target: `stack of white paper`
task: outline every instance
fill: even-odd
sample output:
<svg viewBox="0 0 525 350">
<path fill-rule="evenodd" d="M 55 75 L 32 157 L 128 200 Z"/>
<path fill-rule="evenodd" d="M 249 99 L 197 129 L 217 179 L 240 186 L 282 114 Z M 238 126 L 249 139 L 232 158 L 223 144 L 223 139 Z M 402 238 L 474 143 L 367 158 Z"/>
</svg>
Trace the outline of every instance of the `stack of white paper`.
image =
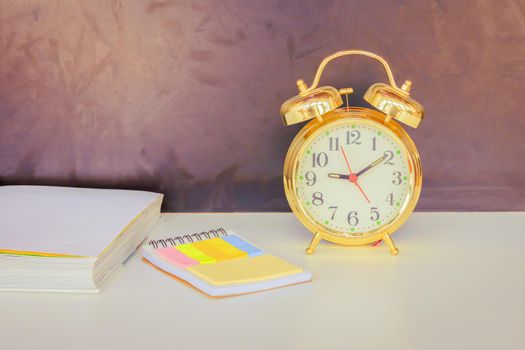
<svg viewBox="0 0 525 350">
<path fill-rule="evenodd" d="M 149 231 L 158 219 L 163 196 L 156 193 L 137 191 L 34 186 L 0 186 L 0 290 L 60 291 L 71 292 L 98 292 L 111 278 L 123 263 L 135 250 L 146 237 Z"/>
</svg>

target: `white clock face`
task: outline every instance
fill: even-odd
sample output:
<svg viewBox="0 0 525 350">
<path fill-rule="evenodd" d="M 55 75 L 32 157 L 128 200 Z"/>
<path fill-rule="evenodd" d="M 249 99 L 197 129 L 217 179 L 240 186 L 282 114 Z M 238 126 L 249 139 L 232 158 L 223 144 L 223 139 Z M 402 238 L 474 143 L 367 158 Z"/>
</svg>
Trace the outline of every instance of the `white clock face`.
<svg viewBox="0 0 525 350">
<path fill-rule="evenodd" d="M 311 219 L 331 232 L 350 237 L 360 237 L 367 233 L 378 229 L 394 220 L 405 205 L 411 192 L 410 167 L 405 147 L 399 138 L 378 123 L 359 119 L 349 119 L 342 123 L 320 129 L 318 133 L 307 142 L 298 158 L 295 183 L 297 195 L 301 205 Z"/>
</svg>

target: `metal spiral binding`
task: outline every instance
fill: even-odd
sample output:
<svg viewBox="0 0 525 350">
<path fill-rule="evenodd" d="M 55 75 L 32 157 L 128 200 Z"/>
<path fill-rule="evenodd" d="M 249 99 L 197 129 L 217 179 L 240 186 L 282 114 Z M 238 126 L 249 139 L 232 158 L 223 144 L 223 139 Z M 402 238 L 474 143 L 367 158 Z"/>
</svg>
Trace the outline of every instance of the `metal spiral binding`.
<svg viewBox="0 0 525 350">
<path fill-rule="evenodd" d="M 152 246 L 155 249 L 160 248 L 158 247 L 165 248 L 169 246 L 176 246 L 180 244 L 190 243 L 203 240 L 204 239 L 209 239 L 214 237 L 218 238 L 222 236 L 226 236 L 227 234 L 226 230 L 222 228 L 218 228 L 207 231 L 203 231 L 198 233 L 194 233 L 189 235 L 178 236 L 164 239 L 154 240 L 149 241 L 148 244 Z"/>
</svg>

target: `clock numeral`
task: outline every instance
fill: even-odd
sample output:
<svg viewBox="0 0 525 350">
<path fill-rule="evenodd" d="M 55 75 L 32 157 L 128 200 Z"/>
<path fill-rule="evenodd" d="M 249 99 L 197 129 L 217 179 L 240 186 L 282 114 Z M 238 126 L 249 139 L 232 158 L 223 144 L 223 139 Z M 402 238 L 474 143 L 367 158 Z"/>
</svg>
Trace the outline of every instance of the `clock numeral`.
<svg viewBox="0 0 525 350">
<path fill-rule="evenodd" d="M 360 138 L 361 136 L 360 131 L 356 130 L 352 130 L 354 131 L 347 131 L 346 134 L 346 143 L 347 145 L 356 144 L 360 145 L 361 143 Z"/>
<path fill-rule="evenodd" d="M 339 137 L 330 137 L 329 140 L 329 150 L 332 151 L 338 151 L 339 149 Z"/>
<path fill-rule="evenodd" d="M 313 186 L 316 182 L 317 178 L 315 173 L 313 171 L 309 171 L 305 173 L 305 177 L 307 181 L 306 182 L 307 186 Z"/>
<path fill-rule="evenodd" d="M 326 153 L 324 152 L 320 152 L 319 154 L 315 153 L 312 154 L 312 167 L 314 168 L 317 166 L 324 168 L 328 163 L 328 157 Z"/>
<path fill-rule="evenodd" d="M 392 207 L 394 202 L 393 196 L 393 193 L 391 193 L 386 197 L 385 201 L 391 205 Z"/>
<path fill-rule="evenodd" d="M 384 164 L 387 165 L 394 165 L 394 162 L 392 160 L 394 156 L 394 153 L 391 151 L 386 151 L 384 152 L 385 160 Z"/>
<path fill-rule="evenodd" d="M 402 182 L 401 176 L 401 172 L 397 171 L 394 171 L 393 173 L 394 179 L 392 181 L 393 184 L 396 185 L 400 185 Z"/>
<path fill-rule="evenodd" d="M 316 206 L 319 206 L 323 204 L 324 203 L 323 194 L 320 192 L 314 192 L 312 196 L 312 204 Z"/>
<path fill-rule="evenodd" d="M 357 217 L 357 213 L 356 211 L 352 211 L 348 213 L 347 220 L 349 225 L 354 226 L 358 225 L 359 221 L 359 218 Z"/>
<path fill-rule="evenodd" d="M 370 220 L 375 221 L 379 220 L 380 216 L 380 214 L 377 209 L 379 208 L 375 207 L 371 207 L 371 213 Z"/>
<path fill-rule="evenodd" d="M 328 207 L 329 210 L 333 210 L 331 217 L 331 220 L 334 220 L 336 212 L 338 208 L 337 206 L 332 206 Z"/>
<path fill-rule="evenodd" d="M 375 135 L 372 139 L 372 151 L 376 151 L 376 138 Z"/>
</svg>

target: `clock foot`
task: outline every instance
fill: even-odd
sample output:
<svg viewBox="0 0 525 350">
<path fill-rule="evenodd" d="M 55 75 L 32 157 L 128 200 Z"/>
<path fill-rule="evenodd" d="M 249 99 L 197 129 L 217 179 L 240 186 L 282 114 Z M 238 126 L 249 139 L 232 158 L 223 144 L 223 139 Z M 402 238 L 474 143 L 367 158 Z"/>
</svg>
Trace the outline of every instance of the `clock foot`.
<svg viewBox="0 0 525 350">
<path fill-rule="evenodd" d="M 395 256 L 398 255 L 399 251 L 399 250 L 395 245 L 392 239 L 389 234 L 385 234 L 383 239 L 384 239 L 390 250 L 391 254 Z"/>
<path fill-rule="evenodd" d="M 317 245 L 320 241 L 321 239 L 321 235 L 320 233 L 316 233 L 313 238 L 310 244 L 306 250 L 306 252 L 308 255 L 312 255 Z"/>
</svg>

